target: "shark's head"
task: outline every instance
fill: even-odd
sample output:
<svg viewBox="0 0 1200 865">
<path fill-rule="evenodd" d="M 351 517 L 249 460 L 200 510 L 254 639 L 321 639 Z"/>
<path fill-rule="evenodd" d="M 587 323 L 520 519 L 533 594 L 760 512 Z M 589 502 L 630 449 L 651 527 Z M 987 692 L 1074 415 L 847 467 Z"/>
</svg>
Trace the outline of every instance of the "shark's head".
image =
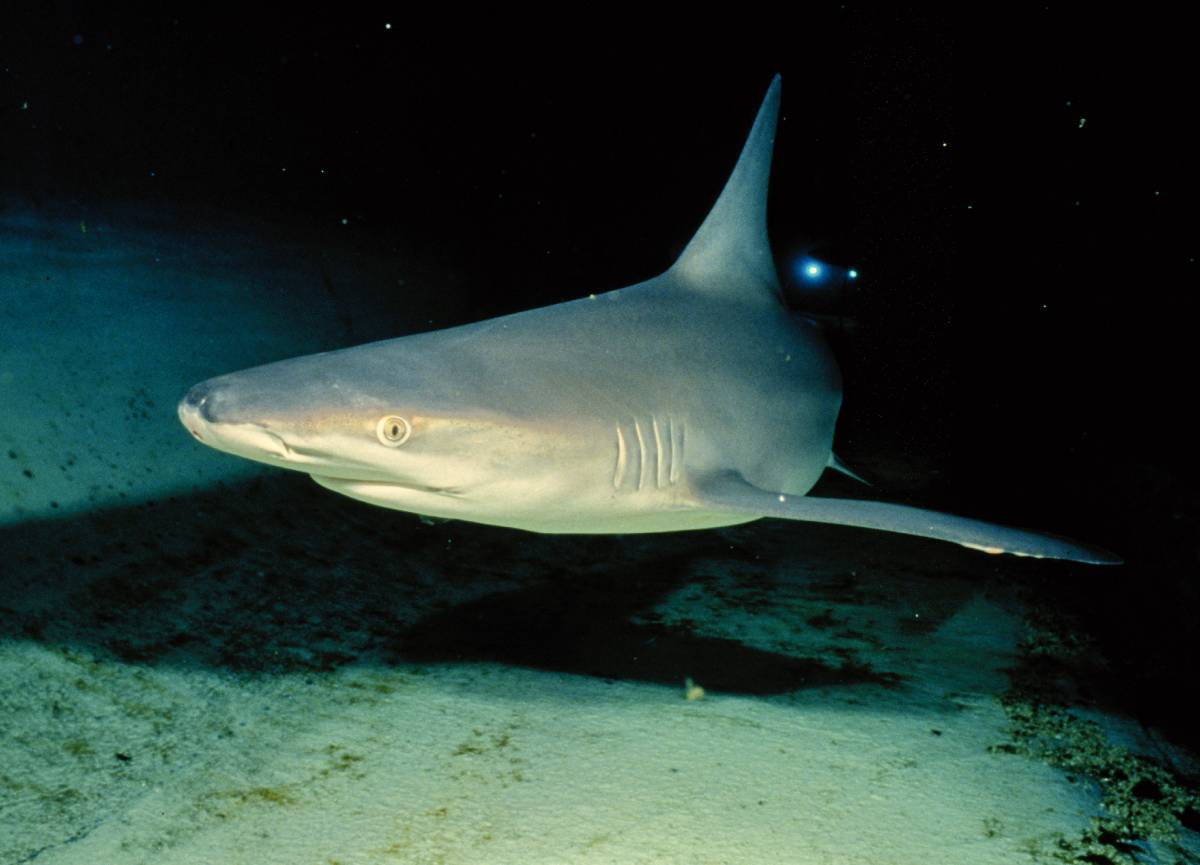
<svg viewBox="0 0 1200 865">
<path fill-rule="evenodd" d="M 342 351 L 297 358 L 210 379 L 193 387 L 178 404 L 178 416 L 185 427 L 199 442 L 226 452 L 275 466 L 305 472 L 324 487 L 380 505 L 432 515 L 480 518 L 495 502 L 548 495 L 554 483 L 544 457 L 558 445 L 535 421 L 487 408 L 485 399 L 467 399 L 452 390 L 468 379 L 429 374 L 420 352 L 407 351 L 402 339 Z"/>
</svg>

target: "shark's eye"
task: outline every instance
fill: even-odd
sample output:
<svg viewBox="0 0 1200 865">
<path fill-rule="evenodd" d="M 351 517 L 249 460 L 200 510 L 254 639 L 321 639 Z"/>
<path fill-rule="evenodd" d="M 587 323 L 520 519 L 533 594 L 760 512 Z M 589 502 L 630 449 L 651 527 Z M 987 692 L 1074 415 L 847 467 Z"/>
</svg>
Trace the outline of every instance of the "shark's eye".
<svg viewBox="0 0 1200 865">
<path fill-rule="evenodd" d="M 376 425 L 377 438 L 382 444 L 389 447 L 397 447 L 405 443 L 411 435 L 411 426 L 407 420 L 399 416 L 389 415 L 381 418 Z"/>
</svg>

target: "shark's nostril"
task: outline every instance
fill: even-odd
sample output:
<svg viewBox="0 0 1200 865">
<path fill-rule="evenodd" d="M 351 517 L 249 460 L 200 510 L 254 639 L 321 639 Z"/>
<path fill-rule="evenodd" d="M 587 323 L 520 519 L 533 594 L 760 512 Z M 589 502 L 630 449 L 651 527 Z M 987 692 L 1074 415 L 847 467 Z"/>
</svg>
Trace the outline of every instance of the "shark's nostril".
<svg viewBox="0 0 1200 865">
<path fill-rule="evenodd" d="M 211 390 L 211 386 L 207 381 L 196 385 L 191 388 L 185 397 L 185 403 L 195 407 L 202 405 Z"/>
<path fill-rule="evenodd" d="M 181 408 L 190 409 L 200 416 L 205 422 L 215 422 L 217 419 L 214 411 L 220 389 L 209 382 L 203 382 L 191 388 L 182 400 Z"/>
</svg>

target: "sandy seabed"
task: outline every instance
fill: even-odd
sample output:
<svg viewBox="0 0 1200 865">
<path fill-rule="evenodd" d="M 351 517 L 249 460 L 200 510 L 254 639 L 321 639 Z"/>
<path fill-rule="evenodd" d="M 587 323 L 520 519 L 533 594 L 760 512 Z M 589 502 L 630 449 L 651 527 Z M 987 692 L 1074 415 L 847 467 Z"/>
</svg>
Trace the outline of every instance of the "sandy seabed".
<svg viewBox="0 0 1200 865">
<path fill-rule="evenodd" d="M 174 402 L 190 384 L 218 372 L 337 344 L 354 320 L 330 286 L 343 277 L 386 274 L 386 265 L 302 257 L 245 237 L 179 239 L 178 231 L 8 213 L 0 293 L 6 338 L 0 348 L 0 566 L 0 864 L 13 863 L 321 863 L 828 863 L 832 865 L 1197 861 L 1197 835 L 1173 818 L 1197 812 L 1195 794 L 1177 783 L 1153 734 L 1089 705 L 1045 704 L 1032 658 L 1055 656 L 1065 677 L 1082 639 L 1043 614 L 1028 587 L 1039 573 L 1078 580 L 1074 566 L 990 558 L 943 544 L 852 530 L 766 521 L 721 531 L 643 537 L 546 537 L 457 523 L 431 524 L 334 497 L 298 475 L 265 472 L 193 444 L 174 419 Z M 703 699 L 684 699 L 687 679 L 704 688 Z M 875 476 L 904 475 L 905 466 L 877 465 Z"/>
</svg>

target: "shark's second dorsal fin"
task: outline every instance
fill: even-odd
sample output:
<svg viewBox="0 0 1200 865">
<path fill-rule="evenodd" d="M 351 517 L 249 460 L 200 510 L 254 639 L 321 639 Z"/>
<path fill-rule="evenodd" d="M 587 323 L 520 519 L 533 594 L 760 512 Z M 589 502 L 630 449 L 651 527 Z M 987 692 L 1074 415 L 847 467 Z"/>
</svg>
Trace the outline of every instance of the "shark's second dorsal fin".
<svg viewBox="0 0 1200 865">
<path fill-rule="evenodd" d="M 703 223 L 671 270 L 706 291 L 780 295 L 780 289 L 767 234 L 766 207 L 770 165 L 779 109 L 781 79 L 777 74 L 771 83 L 734 169 L 719 197 Z"/>
</svg>

